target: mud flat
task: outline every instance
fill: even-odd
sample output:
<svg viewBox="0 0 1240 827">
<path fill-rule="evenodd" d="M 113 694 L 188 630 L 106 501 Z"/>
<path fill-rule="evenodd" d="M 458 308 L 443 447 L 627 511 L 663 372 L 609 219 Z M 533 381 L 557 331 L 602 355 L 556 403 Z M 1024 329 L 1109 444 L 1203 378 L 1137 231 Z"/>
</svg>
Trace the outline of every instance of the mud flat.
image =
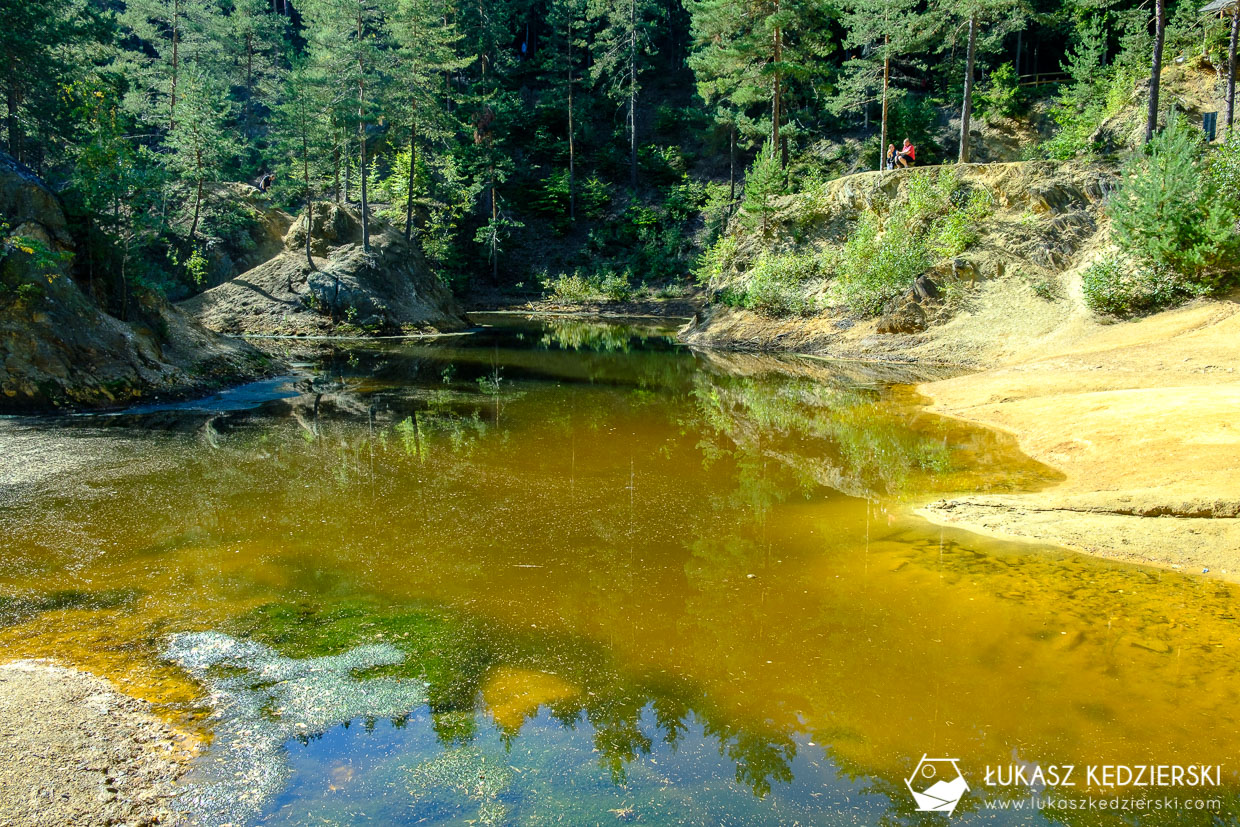
<svg viewBox="0 0 1240 827">
<path fill-rule="evenodd" d="M 1238 579 L 1240 570 L 1240 306 L 1235 301 L 1201 302 L 1134 322 L 1110 325 L 1086 324 L 1063 329 L 1028 356 L 989 370 L 920 385 L 936 412 L 1011 432 L 1028 455 L 1062 472 L 1067 479 L 1057 486 L 1035 493 L 957 497 L 932 503 L 919 511 L 932 521 L 997 536 L 1053 543 L 1095 555 Z"/>
<path fill-rule="evenodd" d="M 152 713 L 149 704 L 118 692 L 108 681 L 90 674 L 43 661 L 23 660 L 0 665 L 0 825 L 134 825 L 186 823 L 173 800 L 176 780 L 184 774 L 198 746 L 198 738 L 180 731 Z"/>
</svg>

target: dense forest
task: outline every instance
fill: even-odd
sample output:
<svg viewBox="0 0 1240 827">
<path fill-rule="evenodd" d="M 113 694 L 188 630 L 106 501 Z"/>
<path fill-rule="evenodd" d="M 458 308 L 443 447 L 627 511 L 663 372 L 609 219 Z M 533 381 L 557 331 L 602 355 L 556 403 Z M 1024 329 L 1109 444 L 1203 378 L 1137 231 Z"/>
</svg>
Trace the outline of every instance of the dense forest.
<svg viewBox="0 0 1240 827">
<path fill-rule="evenodd" d="M 884 147 L 908 137 L 918 146 L 918 164 L 971 159 L 970 122 L 1029 116 L 1036 103 L 1051 130 L 1027 155 L 1061 160 L 1115 151 L 1096 142 L 1096 126 L 1161 65 L 1188 59 L 1216 66 L 1221 80 L 1235 48 L 1235 17 L 1201 12 L 1196 0 L 685 0 L 64 0 L 9 0 L 0 11 L 4 143 L 10 155 L 44 177 L 61 194 L 79 242 L 76 269 L 90 271 L 96 298 L 115 311 L 136 284 L 177 300 L 209 286 L 206 263 L 213 245 L 230 238 L 247 219 L 239 202 L 210 197 L 224 181 L 256 184 L 271 175 L 270 203 L 296 212 L 327 200 L 354 205 L 363 218 L 363 242 L 373 219 L 398 225 L 440 277 L 458 290 L 480 285 L 524 287 L 573 278 L 622 298 L 641 285 L 674 292 L 743 201 L 806 188 L 848 172 L 877 168 Z M 1150 95 L 1151 131 L 1160 125 L 1156 85 Z"/>
</svg>

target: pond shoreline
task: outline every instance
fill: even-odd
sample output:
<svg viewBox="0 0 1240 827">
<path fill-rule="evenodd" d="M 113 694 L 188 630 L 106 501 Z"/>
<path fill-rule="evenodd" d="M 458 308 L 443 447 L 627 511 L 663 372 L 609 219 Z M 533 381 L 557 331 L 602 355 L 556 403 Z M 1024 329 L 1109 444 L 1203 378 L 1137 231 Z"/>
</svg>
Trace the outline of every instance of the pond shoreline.
<svg viewBox="0 0 1240 827">
<path fill-rule="evenodd" d="M 1202 302 L 1134 322 L 1098 327 L 999 367 L 918 386 L 931 401 L 930 411 L 1008 432 L 1016 437 L 1022 451 L 1065 475 L 1065 481 L 1044 491 L 1006 495 L 968 495 L 931 502 L 917 512 L 933 522 L 1003 539 L 1050 543 L 1097 556 L 1234 580 L 1240 579 L 1240 436 L 1235 414 L 1240 407 L 1240 309 L 1233 302 Z"/>
<path fill-rule="evenodd" d="M 21 660 L 0 665 L 0 736 L 8 760 L 0 761 L 0 822 L 38 825 L 173 824 L 189 823 L 175 805 L 176 783 L 188 770 L 199 745 L 199 737 L 176 728 L 153 714 L 149 704 L 119 691 L 111 682 L 82 670 L 66 668 L 47 661 Z"/>
</svg>

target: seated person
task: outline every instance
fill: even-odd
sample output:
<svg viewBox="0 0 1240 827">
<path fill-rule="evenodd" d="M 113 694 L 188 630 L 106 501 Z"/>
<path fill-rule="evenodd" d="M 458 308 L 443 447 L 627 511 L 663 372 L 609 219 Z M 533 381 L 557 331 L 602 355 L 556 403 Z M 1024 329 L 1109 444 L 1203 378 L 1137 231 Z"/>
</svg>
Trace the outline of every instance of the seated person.
<svg viewBox="0 0 1240 827">
<path fill-rule="evenodd" d="M 903 147 L 897 155 L 897 164 L 902 167 L 910 167 L 915 161 L 915 147 L 908 138 L 904 138 Z"/>
<path fill-rule="evenodd" d="M 883 170 L 893 170 L 896 161 L 897 153 L 894 144 L 889 144 L 887 151 L 884 157 Z"/>
</svg>

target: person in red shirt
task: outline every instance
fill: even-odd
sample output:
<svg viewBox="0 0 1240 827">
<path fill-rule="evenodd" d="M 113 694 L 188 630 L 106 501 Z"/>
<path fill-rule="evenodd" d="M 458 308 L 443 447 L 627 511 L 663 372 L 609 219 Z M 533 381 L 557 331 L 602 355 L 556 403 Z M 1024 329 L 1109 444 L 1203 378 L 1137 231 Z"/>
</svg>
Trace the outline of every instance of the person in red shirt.
<svg viewBox="0 0 1240 827">
<path fill-rule="evenodd" d="M 903 141 L 903 146 L 897 156 L 897 162 L 900 167 L 910 167 L 915 161 L 915 147 L 907 137 Z"/>
</svg>

